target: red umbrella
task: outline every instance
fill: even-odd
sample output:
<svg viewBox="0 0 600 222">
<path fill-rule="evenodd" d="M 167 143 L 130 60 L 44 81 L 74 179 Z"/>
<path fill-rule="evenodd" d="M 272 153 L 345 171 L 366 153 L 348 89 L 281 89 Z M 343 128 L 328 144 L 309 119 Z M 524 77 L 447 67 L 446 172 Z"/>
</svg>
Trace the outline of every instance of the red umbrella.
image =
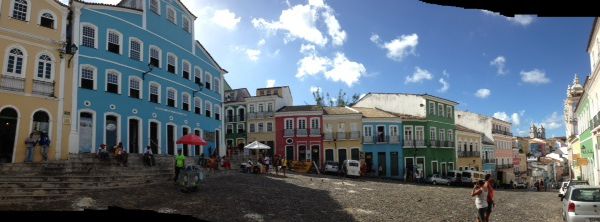
<svg viewBox="0 0 600 222">
<path fill-rule="evenodd" d="M 204 146 L 209 144 L 205 141 L 205 140 L 198 136 L 194 134 L 187 134 L 176 141 L 176 144 L 180 144 L 195 145 Z"/>
</svg>

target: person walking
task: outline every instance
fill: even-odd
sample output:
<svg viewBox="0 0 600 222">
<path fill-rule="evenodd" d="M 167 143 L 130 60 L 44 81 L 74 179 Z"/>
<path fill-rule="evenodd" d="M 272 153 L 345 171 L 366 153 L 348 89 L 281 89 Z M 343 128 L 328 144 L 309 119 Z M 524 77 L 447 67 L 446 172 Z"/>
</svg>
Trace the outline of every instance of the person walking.
<svg viewBox="0 0 600 222">
<path fill-rule="evenodd" d="M 47 161 L 48 159 L 48 150 L 51 142 L 47 133 L 42 132 L 38 143 L 41 147 L 41 152 L 43 160 L 43 161 Z"/>
<path fill-rule="evenodd" d="M 283 172 L 283 176 L 285 177 L 286 175 L 286 171 L 288 166 L 288 162 L 286 158 L 282 158 L 281 164 L 281 168 Z"/>
<path fill-rule="evenodd" d="M 33 154 L 35 146 L 37 142 L 34 138 L 34 133 L 32 132 L 29 137 L 26 138 L 25 143 L 27 149 L 27 153 L 26 157 L 25 162 L 30 163 L 33 161 Z"/>
<path fill-rule="evenodd" d="M 182 151 L 180 150 L 178 155 L 176 156 L 176 160 L 175 173 L 174 182 L 176 183 L 179 177 L 180 171 L 182 171 L 185 167 L 185 161 L 186 157 L 184 156 Z"/>
<path fill-rule="evenodd" d="M 488 193 L 488 189 L 485 185 L 485 181 L 484 180 L 480 180 L 475 184 L 471 194 L 472 197 L 475 197 L 475 205 L 477 209 L 477 221 L 482 222 L 487 222 L 486 217 L 486 213 L 488 206 L 487 199 Z"/>
<path fill-rule="evenodd" d="M 544 179 L 540 179 L 540 190 L 544 189 L 543 190 L 543 191 L 547 191 L 546 190 L 544 183 Z"/>
<path fill-rule="evenodd" d="M 150 146 L 147 146 L 147 148 L 144 154 L 144 164 L 148 166 L 154 166 L 155 164 L 155 159 L 153 155 L 153 153 Z"/>
<path fill-rule="evenodd" d="M 487 207 L 485 217 L 485 221 L 490 221 L 490 216 L 495 206 L 494 198 L 495 194 L 495 191 L 493 186 L 495 182 L 495 181 L 491 176 L 491 174 L 486 174 L 485 177 L 485 182 L 484 186 L 486 187 L 488 191 L 487 200 Z"/>
</svg>

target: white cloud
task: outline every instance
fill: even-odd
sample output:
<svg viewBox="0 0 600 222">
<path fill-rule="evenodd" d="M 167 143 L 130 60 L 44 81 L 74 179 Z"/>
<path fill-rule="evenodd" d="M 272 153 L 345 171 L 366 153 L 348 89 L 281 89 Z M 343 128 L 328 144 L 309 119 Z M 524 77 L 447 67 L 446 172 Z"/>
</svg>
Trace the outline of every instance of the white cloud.
<svg viewBox="0 0 600 222">
<path fill-rule="evenodd" d="M 520 115 L 517 113 L 513 113 L 511 116 L 511 122 L 515 125 L 520 125 Z"/>
<path fill-rule="evenodd" d="M 246 49 L 245 52 L 248 57 L 251 61 L 257 61 L 259 59 L 261 54 L 261 50 L 255 49 Z"/>
<path fill-rule="evenodd" d="M 378 46 L 387 50 L 387 57 L 393 60 L 398 61 L 402 61 L 407 55 L 411 54 L 415 55 L 415 50 L 418 43 L 418 35 L 415 33 L 408 35 L 403 35 L 399 37 L 388 42 L 381 43 L 380 37 L 376 34 L 373 34 L 369 39 Z"/>
<path fill-rule="evenodd" d="M 484 98 L 488 98 L 486 97 L 490 96 L 491 92 L 489 89 L 483 88 L 476 91 L 475 96 L 483 99 Z"/>
<path fill-rule="evenodd" d="M 562 115 L 558 115 L 558 113 L 557 112 L 553 112 L 552 114 L 545 119 L 544 119 L 542 123 L 536 125 L 542 125 L 547 129 L 554 130 L 552 129 L 557 129 L 561 127 L 563 122 L 563 118 Z"/>
<path fill-rule="evenodd" d="M 266 40 L 264 39 L 260 39 L 258 43 L 257 44 L 258 47 L 264 46 L 266 44 Z"/>
<path fill-rule="evenodd" d="M 311 85 L 310 90 L 311 94 L 317 91 L 322 92 L 322 89 L 320 87 L 312 86 Z"/>
<path fill-rule="evenodd" d="M 438 91 L 444 93 L 442 92 L 446 92 L 449 89 L 450 85 L 449 83 L 444 80 L 444 78 L 440 78 L 439 81 L 442 85 L 442 89 L 441 87 Z"/>
<path fill-rule="evenodd" d="M 427 70 L 419 68 L 420 67 L 415 67 L 415 72 L 411 75 L 413 76 L 407 76 L 405 80 L 405 84 L 410 83 L 419 83 L 423 81 L 424 80 L 431 80 L 433 77 L 433 75 Z"/>
<path fill-rule="evenodd" d="M 499 56 L 490 62 L 491 67 L 492 66 L 495 66 L 497 69 L 497 74 L 501 75 L 505 75 L 507 73 L 507 69 L 506 71 L 505 66 L 506 60 L 504 56 Z"/>
<path fill-rule="evenodd" d="M 301 46 L 300 53 L 307 54 L 315 54 L 316 52 L 315 46 L 311 44 L 302 44 Z"/>
<path fill-rule="evenodd" d="M 550 82 L 550 79 L 546 77 L 546 76 L 545 72 L 537 69 L 533 69 L 535 70 L 527 71 L 521 71 L 521 80 L 526 83 L 537 84 L 545 84 Z"/>
<path fill-rule="evenodd" d="M 336 82 L 341 81 L 345 83 L 350 87 L 351 86 L 358 81 L 360 77 L 366 74 L 366 69 L 363 64 L 355 62 L 350 60 L 342 53 L 337 52 L 333 64 L 333 68 L 330 70 L 324 73 L 326 78 L 332 80 Z"/>
<path fill-rule="evenodd" d="M 302 79 L 306 76 L 312 76 L 316 75 L 320 73 L 324 73 L 330 65 L 331 63 L 330 59 L 326 57 L 321 57 L 315 54 L 311 54 L 306 56 L 298 61 L 298 67 L 296 75 L 297 78 Z"/>
<path fill-rule="evenodd" d="M 526 26 L 534 22 L 535 16 L 531 15 L 516 15 L 513 17 L 507 17 L 502 15 L 498 13 L 485 10 L 482 10 L 483 13 L 487 15 L 495 16 L 499 16 L 503 17 L 508 21 L 524 26 Z"/>
<path fill-rule="evenodd" d="M 268 88 L 273 87 L 275 86 L 276 80 L 268 80 L 266 81 L 267 85 L 266 87 Z"/>
<path fill-rule="evenodd" d="M 213 15 L 211 19 L 212 22 L 220 26 L 229 30 L 234 30 L 237 26 L 241 20 L 241 17 L 236 17 L 235 13 L 232 12 L 227 9 L 222 9 L 224 10 L 216 10 Z"/>
<path fill-rule="evenodd" d="M 448 79 L 450 77 L 449 72 L 448 74 L 446 70 L 443 70 L 443 76 L 447 77 Z"/>
<path fill-rule="evenodd" d="M 343 45 L 347 35 L 341 26 L 334 14 L 334 10 L 322 0 L 309 0 L 307 5 L 298 4 L 282 11 L 277 21 L 268 21 L 263 18 L 253 18 L 251 22 L 255 28 L 265 30 L 269 33 L 275 33 L 278 31 L 283 31 L 285 36 L 284 42 L 292 41 L 298 38 L 319 46 L 325 46 L 330 40 L 317 28 L 320 27 L 317 23 L 323 17 L 323 22 L 327 28 L 327 34 L 331 37 L 333 45 Z"/>
<path fill-rule="evenodd" d="M 508 113 L 502 112 L 497 112 L 493 114 L 493 117 L 507 122 L 510 122 L 510 117 L 506 114 Z"/>
</svg>

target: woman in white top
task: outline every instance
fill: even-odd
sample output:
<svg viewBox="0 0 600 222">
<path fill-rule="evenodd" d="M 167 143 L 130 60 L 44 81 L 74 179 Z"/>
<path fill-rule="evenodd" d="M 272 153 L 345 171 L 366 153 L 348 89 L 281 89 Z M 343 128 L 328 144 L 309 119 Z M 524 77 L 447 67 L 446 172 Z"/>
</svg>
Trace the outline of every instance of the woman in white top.
<svg viewBox="0 0 600 222">
<path fill-rule="evenodd" d="M 484 220 L 486 219 L 485 215 L 487 208 L 487 199 L 488 191 L 487 187 L 484 186 L 485 182 L 483 180 L 479 180 L 475 185 L 470 196 L 475 197 L 475 204 L 478 211 L 477 210 L 477 214 L 478 218 L 477 221 L 482 222 L 488 222 Z"/>
</svg>

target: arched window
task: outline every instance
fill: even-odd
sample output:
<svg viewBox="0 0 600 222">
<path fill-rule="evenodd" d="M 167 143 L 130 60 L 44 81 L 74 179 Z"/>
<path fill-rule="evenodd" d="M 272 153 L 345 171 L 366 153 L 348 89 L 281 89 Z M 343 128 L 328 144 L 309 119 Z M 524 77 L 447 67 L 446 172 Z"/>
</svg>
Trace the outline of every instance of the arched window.
<svg viewBox="0 0 600 222">
<path fill-rule="evenodd" d="M 50 128 L 49 121 L 49 115 L 44 111 L 38 111 L 34 113 L 33 118 L 33 122 L 32 127 L 34 128 L 31 130 L 47 133 L 49 133 L 49 126 Z"/>
<path fill-rule="evenodd" d="M 150 3 L 150 9 L 154 12 L 160 15 L 160 7 L 159 0 L 151 0 Z"/>
<path fill-rule="evenodd" d="M 207 100 L 206 102 L 205 100 L 205 113 L 206 117 L 210 117 L 209 118 L 212 116 L 211 113 L 212 109 L 212 105 L 211 102 Z"/>
<path fill-rule="evenodd" d="M 81 89 L 82 88 L 93 90 L 95 89 L 95 83 L 96 71 L 93 67 L 85 66 L 81 68 L 80 85 Z"/>
<path fill-rule="evenodd" d="M 106 81 L 106 91 L 111 93 L 120 94 L 120 74 L 114 71 L 109 71 L 107 72 Z"/>
<path fill-rule="evenodd" d="M 171 107 L 176 107 L 177 91 L 175 89 L 169 88 L 171 89 L 168 89 L 167 105 Z"/>
<path fill-rule="evenodd" d="M 188 111 L 190 111 L 190 98 L 189 94 L 185 93 L 183 93 L 182 96 L 182 109 Z"/>
<path fill-rule="evenodd" d="M 150 102 L 156 103 L 160 103 L 160 85 L 156 83 L 151 83 L 150 86 Z"/>
<path fill-rule="evenodd" d="M 214 115 L 216 120 L 220 120 L 221 109 L 219 105 L 215 105 L 214 108 Z"/>
<path fill-rule="evenodd" d="M 54 29 L 54 20 L 55 22 L 54 16 L 50 13 L 46 12 L 41 15 L 40 22 L 40 26 L 46 27 L 52 29 Z"/>
<path fill-rule="evenodd" d="M 194 100 L 195 113 L 197 114 L 201 114 L 201 112 L 202 106 L 201 108 L 202 101 L 199 97 L 195 97 Z"/>
<path fill-rule="evenodd" d="M 199 68 L 195 68 L 195 72 L 194 74 L 195 76 L 194 81 L 196 84 L 200 84 L 201 82 L 202 70 Z"/>
<path fill-rule="evenodd" d="M 175 24 L 176 24 L 176 14 L 175 9 L 174 9 L 170 7 L 168 7 L 167 10 L 167 16 L 168 20 Z"/>
<path fill-rule="evenodd" d="M 83 25 L 82 28 L 82 46 L 90 47 L 91 48 L 97 48 L 96 45 L 96 41 L 97 31 L 95 27 L 90 25 Z"/>
<path fill-rule="evenodd" d="M 151 64 L 155 67 L 161 67 L 161 52 L 160 48 L 153 46 L 151 46 L 150 49 L 150 64 Z"/>
<path fill-rule="evenodd" d="M 142 53 L 143 45 L 141 41 L 132 38 L 130 41 L 130 49 L 129 56 L 130 58 L 138 61 L 142 61 Z"/>
<path fill-rule="evenodd" d="M 177 57 L 174 55 L 170 53 L 168 53 L 168 64 L 167 71 L 175 74 L 178 71 L 176 70 L 177 64 Z"/>
<path fill-rule="evenodd" d="M 190 79 L 191 67 L 190 63 L 184 60 L 183 63 L 183 78 L 188 79 Z"/>
<path fill-rule="evenodd" d="M 142 96 L 140 84 L 141 86 L 141 81 L 139 78 L 135 77 L 130 77 L 129 84 L 129 96 L 133 98 L 140 99 L 142 99 L 141 94 Z"/>
<path fill-rule="evenodd" d="M 188 18 L 184 16 L 182 20 L 183 25 L 183 29 L 188 32 L 191 32 L 191 28 L 189 19 Z"/>
<path fill-rule="evenodd" d="M 212 76 L 211 74 L 207 72 L 205 75 L 205 88 L 209 90 L 211 89 Z"/>
<path fill-rule="evenodd" d="M 220 92 L 220 79 L 216 77 L 215 76 L 214 81 L 213 87 L 216 92 Z"/>
<path fill-rule="evenodd" d="M 13 18 L 18 20 L 25 21 L 27 20 L 28 6 L 28 1 L 26 0 L 14 0 L 13 11 L 12 16 Z"/>
<path fill-rule="evenodd" d="M 37 77 L 38 79 L 49 80 L 53 79 L 52 78 L 52 59 L 47 55 L 42 55 L 38 58 Z"/>
<path fill-rule="evenodd" d="M 113 30 L 109 30 L 108 32 L 107 45 L 107 50 L 110 52 L 118 54 L 121 54 L 121 44 L 122 46 L 121 34 Z"/>
<path fill-rule="evenodd" d="M 24 62 L 24 53 L 20 49 L 14 48 L 10 50 L 8 55 L 6 72 L 10 74 L 18 75 L 22 75 L 23 74 Z"/>
</svg>

